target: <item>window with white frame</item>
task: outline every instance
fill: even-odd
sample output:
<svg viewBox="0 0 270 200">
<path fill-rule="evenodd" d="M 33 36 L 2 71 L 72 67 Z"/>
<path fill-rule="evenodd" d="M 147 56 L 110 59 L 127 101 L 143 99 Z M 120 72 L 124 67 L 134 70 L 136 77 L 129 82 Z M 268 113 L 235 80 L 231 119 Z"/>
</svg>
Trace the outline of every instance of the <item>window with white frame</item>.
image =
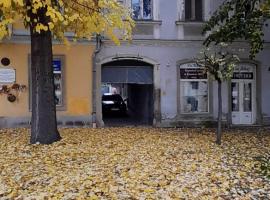
<svg viewBox="0 0 270 200">
<path fill-rule="evenodd" d="M 153 19 L 153 13 L 152 4 L 152 0 L 131 0 L 133 12 L 133 19 L 138 20 L 142 19 L 143 20 L 149 20 Z"/>
<path fill-rule="evenodd" d="M 199 68 L 196 63 L 186 63 L 181 65 L 180 66 L 180 111 L 182 114 L 203 113 L 207 113 L 209 112 L 208 93 L 208 82 L 207 75 L 202 68 Z"/>
<path fill-rule="evenodd" d="M 185 0 L 185 20 L 190 21 L 202 21 L 203 19 L 203 0 Z"/>
</svg>

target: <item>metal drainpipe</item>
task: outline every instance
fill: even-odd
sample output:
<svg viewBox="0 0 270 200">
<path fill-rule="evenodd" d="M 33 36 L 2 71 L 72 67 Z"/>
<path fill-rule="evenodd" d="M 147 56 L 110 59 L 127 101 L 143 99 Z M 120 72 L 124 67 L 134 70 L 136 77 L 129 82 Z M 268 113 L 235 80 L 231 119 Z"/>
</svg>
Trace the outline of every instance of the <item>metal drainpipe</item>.
<svg viewBox="0 0 270 200">
<path fill-rule="evenodd" d="M 92 89 L 92 127 L 95 128 L 97 127 L 96 114 L 96 103 L 97 105 L 96 98 L 97 87 L 96 80 L 96 67 L 97 69 L 96 63 L 96 59 L 98 54 L 101 50 L 101 36 L 102 35 L 98 34 L 96 36 L 96 45 L 95 50 L 92 56 Z"/>
</svg>

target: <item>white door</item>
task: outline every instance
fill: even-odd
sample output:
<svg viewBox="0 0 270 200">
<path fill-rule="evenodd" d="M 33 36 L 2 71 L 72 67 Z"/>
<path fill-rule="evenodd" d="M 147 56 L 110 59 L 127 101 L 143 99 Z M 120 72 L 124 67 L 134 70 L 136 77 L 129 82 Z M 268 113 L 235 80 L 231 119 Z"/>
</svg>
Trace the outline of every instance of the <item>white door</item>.
<svg viewBox="0 0 270 200">
<path fill-rule="evenodd" d="M 237 80 L 239 81 L 232 81 L 231 86 L 232 107 L 232 124 L 238 124 L 247 125 L 254 124 L 255 120 L 255 106 L 254 108 L 255 93 L 254 89 L 255 89 L 253 81 L 241 80 Z"/>
</svg>

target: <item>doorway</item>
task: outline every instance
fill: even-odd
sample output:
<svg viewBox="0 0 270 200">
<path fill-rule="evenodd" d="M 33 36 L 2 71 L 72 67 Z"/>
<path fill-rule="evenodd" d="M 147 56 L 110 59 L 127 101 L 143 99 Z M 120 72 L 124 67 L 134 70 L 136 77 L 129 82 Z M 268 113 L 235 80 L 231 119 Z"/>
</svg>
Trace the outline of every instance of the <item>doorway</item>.
<svg viewBox="0 0 270 200">
<path fill-rule="evenodd" d="M 255 123 L 256 121 L 256 92 L 255 71 L 254 73 L 255 67 L 251 65 L 240 65 L 236 72 L 234 72 L 232 81 L 231 82 L 231 98 L 232 124 L 237 125 L 251 125 Z"/>
<path fill-rule="evenodd" d="M 153 125 L 154 113 L 154 97 L 153 74 L 153 66 L 147 63 L 141 61 L 135 60 L 119 60 L 111 62 L 102 65 L 101 74 L 101 79 L 102 85 L 101 89 L 102 101 L 102 116 L 105 126 L 130 126 Z M 121 99 L 117 102 L 112 100 L 110 101 L 103 101 L 109 98 L 107 96 L 118 95 Z M 107 105 L 110 103 L 112 105 Z M 120 109 L 120 104 L 122 106 Z"/>
</svg>

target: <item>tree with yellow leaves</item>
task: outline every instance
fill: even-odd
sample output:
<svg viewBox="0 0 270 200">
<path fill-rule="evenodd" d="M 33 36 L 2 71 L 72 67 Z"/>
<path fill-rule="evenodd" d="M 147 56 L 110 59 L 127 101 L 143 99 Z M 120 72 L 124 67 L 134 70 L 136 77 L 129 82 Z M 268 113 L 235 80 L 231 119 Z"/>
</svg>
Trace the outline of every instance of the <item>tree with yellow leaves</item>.
<svg viewBox="0 0 270 200">
<path fill-rule="evenodd" d="M 130 11 L 127 9 L 116 0 L 0 0 L 0 40 L 11 34 L 10 32 L 9 25 L 16 22 L 16 19 L 23 19 L 25 27 L 29 28 L 31 36 L 31 71 L 32 93 L 32 108 L 31 131 L 31 143 L 49 144 L 61 139 L 60 135 L 57 129 L 55 100 L 54 93 L 53 73 L 52 62 L 52 38 L 59 39 L 64 42 L 68 42 L 65 36 L 65 32 L 70 32 L 74 33 L 74 39 L 91 39 L 94 34 L 103 34 L 110 38 L 117 44 L 119 44 L 120 39 L 130 39 L 133 23 L 131 16 Z"/>
</svg>

